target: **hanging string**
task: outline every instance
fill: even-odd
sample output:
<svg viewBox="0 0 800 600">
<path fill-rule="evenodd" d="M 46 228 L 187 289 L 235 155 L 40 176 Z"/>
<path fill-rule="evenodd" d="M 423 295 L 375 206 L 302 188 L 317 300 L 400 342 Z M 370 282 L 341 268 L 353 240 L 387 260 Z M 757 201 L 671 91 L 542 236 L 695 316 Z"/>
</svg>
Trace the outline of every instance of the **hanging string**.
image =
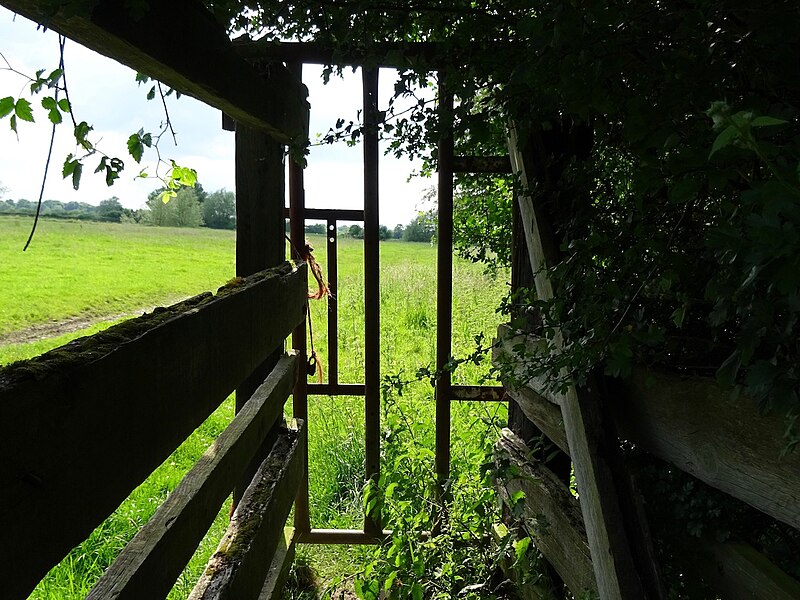
<svg viewBox="0 0 800 600">
<path fill-rule="evenodd" d="M 321 267 L 313 255 L 313 246 L 307 242 L 301 254 L 294 245 L 289 237 L 285 235 L 296 257 L 308 264 L 312 274 L 317 283 L 317 290 L 308 292 L 308 299 L 318 300 L 331 296 L 330 289 L 325 279 Z M 310 347 L 311 351 L 307 363 L 307 372 L 308 376 L 316 375 L 318 383 L 322 383 L 324 374 L 321 361 L 314 348 L 314 342 L 312 318 L 310 309 L 307 313 Z"/>
</svg>

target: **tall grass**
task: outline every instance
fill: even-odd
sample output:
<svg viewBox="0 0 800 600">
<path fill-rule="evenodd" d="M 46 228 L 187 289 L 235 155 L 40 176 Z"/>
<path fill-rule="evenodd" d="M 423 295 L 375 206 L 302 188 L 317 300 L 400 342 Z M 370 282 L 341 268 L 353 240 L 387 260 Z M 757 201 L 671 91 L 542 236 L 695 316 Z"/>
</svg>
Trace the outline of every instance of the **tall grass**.
<svg viewBox="0 0 800 600">
<path fill-rule="evenodd" d="M 113 314 L 216 288 L 233 275 L 233 236 L 228 232 L 150 228 L 45 221 L 34 247 L 36 255 L 22 256 L 7 234 L 27 225 L 20 219 L 0 219 L 0 274 L 6 283 L 0 304 L 0 334 L 51 319 L 57 320 L 79 313 L 96 315 Z M 31 597 L 44 600 L 82 598 L 119 552 L 232 418 L 233 406 L 229 398 L 121 507 L 44 579 Z M 359 528 L 363 520 L 364 422 L 363 398 L 317 396 L 309 399 L 309 445 L 311 526 L 330 528 Z M 413 379 L 418 367 L 433 366 L 435 354 L 435 249 L 427 244 L 388 242 L 381 244 L 381 374 Z M 364 358 L 363 243 L 346 238 L 339 241 L 339 381 L 346 383 L 363 383 Z M 468 355 L 474 348 L 473 336 L 483 330 L 490 339 L 500 319 L 493 310 L 505 290 L 504 278 L 488 279 L 480 267 L 456 260 L 454 272 L 453 355 Z M 453 470 L 466 477 L 476 475 L 485 443 L 487 417 L 505 415 L 500 404 L 456 403 L 452 404 Z M 411 385 L 383 409 L 384 427 L 401 413 L 412 427 L 420 447 L 433 451 L 434 390 L 426 380 Z M 328 581 L 358 569 L 364 549 L 310 546 L 300 548 L 300 556 Z M 227 505 L 169 598 L 185 597 L 199 575 L 226 525 Z M 112 322 L 52 340 L 0 348 L 0 364 L 36 355 L 82 334 L 92 333 Z M 324 302 L 311 302 L 315 349 L 327 366 L 327 310 Z M 487 363 L 463 365 L 454 375 L 454 383 L 476 384 L 487 371 Z M 325 269 L 325 237 L 309 236 Z"/>
<path fill-rule="evenodd" d="M 436 251 L 428 244 L 388 242 L 381 245 L 381 329 L 381 374 L 413 379 L 419 367 L 434 367 L 436 319 Z M 311 521 L 314 528 L 360 528 L 363 522 L 364 422 L 363 398 L 317 396 L 309 398 L 309 477 Z M 337 297 L 339 312 L 339 380 L 348 383 L 363 383 L 364 356 L 363 247 L 359 240 L 344 239 L 339 242 L 339 286 Z M 454 267 L 453 334 L 453 356 L 469 355 L 475 349 L 474 336 L 483 331 L 490 340 L 501 318 L 494 311 L 506 289 L 503 277 L 487 278 L 480 267 L 457 260 Z M 456 478 L 478 478 L 487 439 L 493 439 L 493 431 L 487 436 L 487 423 L 506 419 L 505 407 L 499 404 L 452 403 L 452 463 Z M 401 426 L 409 425 L 419 446 L 431 456 L 430 469 L 432 474 L 435 433 L 433 427 L 435 411 L 433 389 L 427 380 L 409 386 L 383 410 L 384 421 L 398 422 L 397 415 L 402 414 Z M 303 558 L 327 581 L 357 569 L 366 554 L 364 549 L 313 547 L 304 549 Z M 311 309 L 315 348 L 327 366 L 327 310 L 324 302 L 312 302 Z M 455 384 L 478 384 L 488 371 L 488 359 L 483 364 L 464 364 L 452 375 Z M 321 265 L 325 266 L 325 239 L 313 239 Z M 289 591 L 287 597 L 314 597 Z"/>
</svg>

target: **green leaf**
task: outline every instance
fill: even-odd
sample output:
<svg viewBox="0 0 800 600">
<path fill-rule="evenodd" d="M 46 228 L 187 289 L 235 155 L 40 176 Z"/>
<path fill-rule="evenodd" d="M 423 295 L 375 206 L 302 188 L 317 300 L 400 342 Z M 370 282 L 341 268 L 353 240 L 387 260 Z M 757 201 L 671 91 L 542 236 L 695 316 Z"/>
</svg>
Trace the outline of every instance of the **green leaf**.
<svg viewBox="0 0 800 600">
<path fill-rule="evenodd" d="M 66 112 L 67 113 L 71 112 L 71 108 L 68 99 L 64 98 L 63 98 L 58 101 L 58 105 L 62 112 Z"/>
<path fill-rule="evenodd" d="M 415 582 L 412 587 L 412 600 L 423 600 L 423 589 L 421 585 L 417 582 Z"/>
<path fill-rule="evenodd" d="M 51 122 L 55 124 L 58 124 L 62 122 L 62 117 L 57 104 L 56 100 L 52 97 L 44 97 L 41 102 L 43 108 L 48 111 L 48 117 Z"/>
<path fill-rule="evenodd" d="M 13 97 L 10 96 L 0 99 L 0 119 L 12 113 L 14 109 L 15 103 Z"/>
<path fill-rule="evenodd" d="M 767 116 L 760 116 L 752 120 L 751 125 L 753 127 L 762 127 L 766 126 L 781 125 L 789 122 L 785 120 Z"/>
<path fill-rule="evenodd" d="M 154 99 L 155 95 L 155 91 L 156 89 L 154 85 L 148 92 L 146 96 L 147 100 L 151 100 Z"/>
<path fill-rule="evenodd" d="M 134 159 L 138 163 L 140 163 L 143 154 L 144 146 L 140 134 L 133 134 L 129 136 L 127 143 L 128 152 Z"/>
<path fill-rule="evenodd" d="M 675 323 L 676 327 L 681 328 L 683 324 L 688 306 L 684 305 L 673 312 L 671 316 L 674 323 Z"/>
<path fill-rule="evenodd" d="M 79 189 L 80 181 L 82 173 L 82 169 L 83 167 L 81 163 L 77 163 L 74 168 L 72 172 L 72 184 L 74 189 L 77 190 Z"/>
<path fill-rule="evenodd" d="M 34 122 L 34 118 L 32 113 L 31 106 L 30 102 L 22 98 L 17 100 L 14 108 L 16 116 L 20 119 L 24 121 L 30 122 Z"/>
<path fill-rule="evenodd" d="M 718 151 L 734 142 L 734 141 L 740 137 L 740 132 L 734 125 L 730 125 L 718 135 L 713 144 L 709 155 L 709 159 Z"/>
<path fill-rule="evenodd" d="M 524 557 L 530 545 L 531 541 L 530 537 L 526 537 L 521 539 L 514 543 L 515 554 L 517 562 L 521 561 Z"/>
<path fill-rule="evenodd" d="M 16 115 L 12 115 L 10 118 L 10 126 L 12 130 L 16 133 L 17 131 L 17 119 Z"/>
</svg>

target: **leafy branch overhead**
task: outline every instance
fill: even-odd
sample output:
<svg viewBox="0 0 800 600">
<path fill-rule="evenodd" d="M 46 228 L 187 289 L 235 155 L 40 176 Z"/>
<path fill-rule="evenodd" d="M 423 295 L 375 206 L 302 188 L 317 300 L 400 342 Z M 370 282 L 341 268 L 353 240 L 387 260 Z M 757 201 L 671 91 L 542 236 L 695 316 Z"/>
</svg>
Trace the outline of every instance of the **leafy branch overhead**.
<svg viewBox="0 0 800 600">
<path fill-rule="evenodd" d="M 89 137 L 94 128 L 85 121 L 78 122 L 73 115 L 63 65 L 64 38 L 61 38 L 60 49 L 61 66 L 45 75 L 46 69 L 39 69 L 33 77 L 17 70 L 0 54 L 7 66 L 1 70 L 6 70 L 28 81 L 27 92 L 30 98 L 49 91 L 55 94 L 43 96 L 40 103 L 50 123 L 55 126 L 63 123 L 65 115 L 69 115 L 73 126 L 72 133 L 77 149 L 65 158 L 62 169 L 62 177 L 71 178 L 74 189 L 79 189 L 85 160 L 93 156 L 99 157 L 94 173 L 102 174 L 107 186 L 112 186 L 125 168 L 124 161 L 118 157 L 112 157 L 104 152 Z M 162 101 L 166 117 L 158 133 L 145 132 L 143 128 L 129 136 L 127 143 L 127 152 L 137 163 L 141 163 L 146 149 L 155 149 L 157 156 L 155 176 L 171 191 L 182 185 L 191 185 L 190 170 L 177 169 L 161 157 L 159 145 L 162 136 L 168 131 L 176 141 L 165 98 L 173 94 L 178 98 L 181 94 L 170 88 L 165 92 L 157 81 L 145 95 L 148 100 L 154 99 L 158 93 Z M 34 104 L 26 97 L 8 96 L 0 99 L 0 119 L 9 117 L 9 127 L 18 135 L 20 121 L 35 123 Z M 150 82 L 150 77 L 138 73 L 135 80 L 140 84 Z M 163 165 L 170 165 L 166 175 L 161 176 L 158 169 Z M 146 169 L 142 169 L 136 177 L 145 178 L 149 176 Z M 174 195 L 167 194 L 165 202 Z M 66 97 L 58 98 L 62 93 Z"/>
</svg>

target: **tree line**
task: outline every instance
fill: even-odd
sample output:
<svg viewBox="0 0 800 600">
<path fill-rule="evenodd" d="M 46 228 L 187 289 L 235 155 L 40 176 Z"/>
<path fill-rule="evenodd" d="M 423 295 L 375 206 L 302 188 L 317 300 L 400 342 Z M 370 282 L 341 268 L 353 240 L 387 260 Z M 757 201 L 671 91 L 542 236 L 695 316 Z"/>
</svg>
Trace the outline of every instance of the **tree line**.
<svg viewBox="0 0 800 600">
<path fill-rule="evenodd" d="M 133 223 L 157 226 L 186 227 L 207 227 L 217 229 L 234 229 L 236 224 L 235 197 L 234 193 L 223 189 L 210 193 L 206 192 L 200 183 L 191 188 L 185 186 L 168 202 L 161 201 L 163 189 L 156 189 L 147 196 L 146 207 L 138 210 L 125 208 L 116 196 L 103 200 L 97 205 L 77 201 L 63 202 L 56 200 L 43 200 L 40 213 L 44 217 L 106 222 Z M 38 203 L 26 199 L 12 200 L 13 199 L 0 200 L 0 215 L 32 215 L 36 213 Z"/>
<path fill-rule="evenodd" d="M 199 183 L 192 187 L 183 187 L 167 203 L 162 200 L 163 187 L 149 193 L 145 208 L 136 210 L 124 207 L 116 196 L 103 200 L 97 205 L 77 201 L 63 202 L 51 199 L 43 201 L 40 213 L 43 217 L 105 222 L 130 223 L 158 226 L 181 227 L 207 227 L 217 229 L 235 229 L 236 220 L 235 193 L 222 189 L 208 194 Z M 380 224 L 379 239 L 383 241 L 392 239 L 405 241 L 430 243 L 435 240 L 436 224 L 436 210 L 422 211 L 407 224 L 398 224 L 392 229 Z M 35 215 L 38 203 L 25 199 L 0 201 L 0 215 Z M 339 236 L 363 239 L 364 231 L 361 225 L 340 226 Z M 326 226 L 322 223 L 305 225 L 305 233 L 326 235 Z M 6 190 L 0 185 L 0 194 Z"/>
</svg>

